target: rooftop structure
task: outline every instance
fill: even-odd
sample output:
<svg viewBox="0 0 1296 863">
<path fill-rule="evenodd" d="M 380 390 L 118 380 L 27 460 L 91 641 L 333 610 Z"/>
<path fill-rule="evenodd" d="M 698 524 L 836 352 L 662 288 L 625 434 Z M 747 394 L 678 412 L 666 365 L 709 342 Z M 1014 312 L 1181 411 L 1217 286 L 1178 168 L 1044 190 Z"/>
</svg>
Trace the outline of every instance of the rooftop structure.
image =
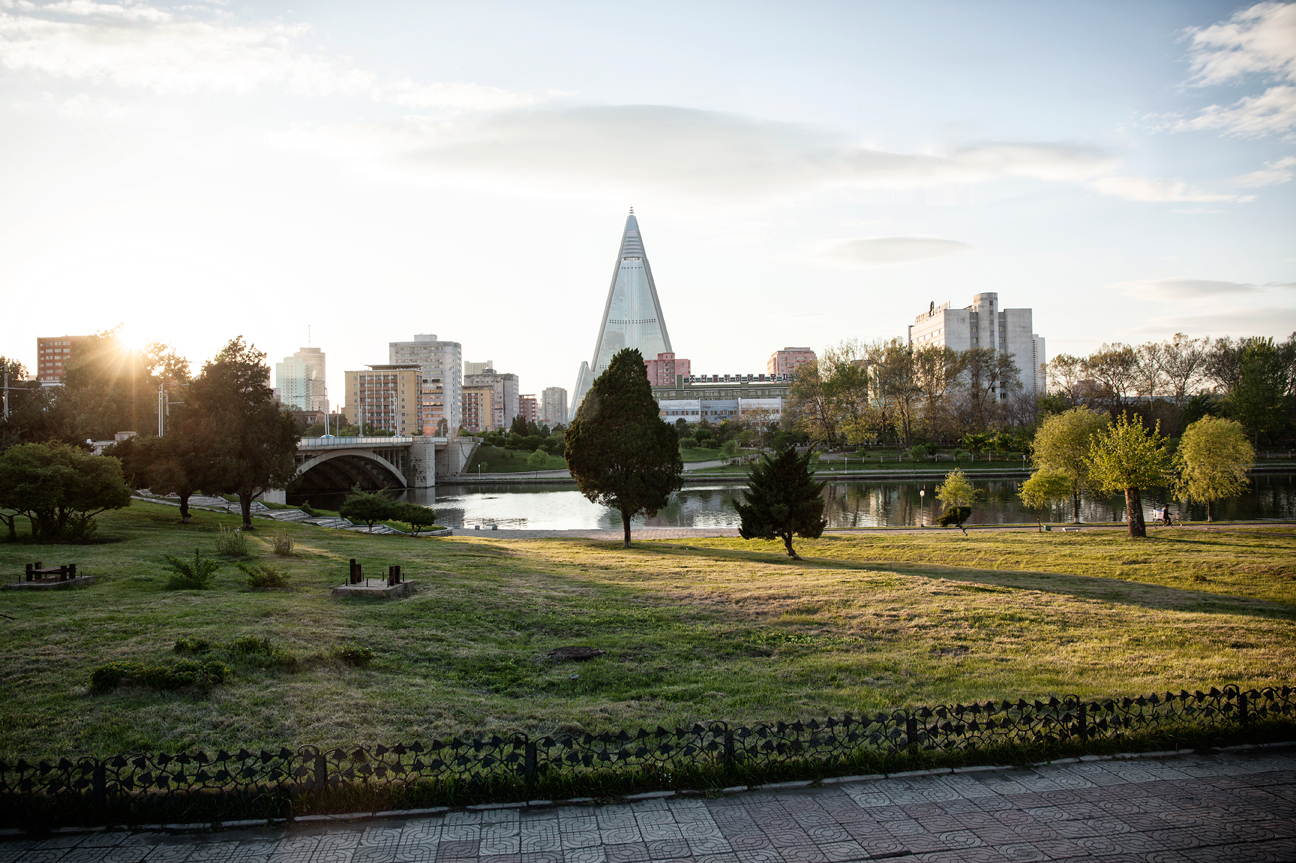
<svg viewBox="0 0 1296 863">
<path fill-rule="evenodd" d="M 616 353 L 625 348 L 638 349 L 645 358 L 672 351 L 657 292 L 636 219 L 632 210 L 627 218 L 591 362 L 582 362 L 569 411 L 569 419 L 574 418 L 585 395 L 596 378 L 605 371 Z"/>
</svg>

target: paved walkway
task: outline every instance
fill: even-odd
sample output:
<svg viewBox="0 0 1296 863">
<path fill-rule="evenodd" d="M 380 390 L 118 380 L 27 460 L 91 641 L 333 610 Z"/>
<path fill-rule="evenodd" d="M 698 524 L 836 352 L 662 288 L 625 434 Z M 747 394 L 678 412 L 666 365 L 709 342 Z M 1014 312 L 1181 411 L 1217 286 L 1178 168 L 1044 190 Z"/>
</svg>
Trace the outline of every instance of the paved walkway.
<svg viewBox="0 0 1296 863">
<path fill-rule="evenodd" d="M 613 541 L 623 541 L 623 528 L 607 529 L 580 529 L 558 530 L 532 529 L 504 529 L 492 530 L 484 526 L 480 531 L 472 528 L 454 528 L 455 536 L 503 539 L 527 539 L 550 538 L 585 539 Z M 632 541 L 647 541 L 667 539 L 715 537 L 735 537 L 739 535 L 737 528 L 633 528 Z"/>
<path fill-rule="evenodd" d="M 337 823 L 295 823 L 291 826 L 201 834 L 124 833 L 66 834 L 47 839 L 0 842 L 0 863 L 178 863 L 182 861 L 236 861 L 242 863 L 365 863 L 394 860 L 406 863 L 631 863 L 843 863 L 868 860 L 997 862 L 1002 861 L 1217 861 L 1296 860 L 1296 747 L 1150 759 L 1089 761 L 1016 770 L 999 769 L 839 782 L 811 787 L 765 789 L 708 799 L 689 797 L 655 798 L 602 806 L 479 809 L 426 816 Z"/>
</svg>

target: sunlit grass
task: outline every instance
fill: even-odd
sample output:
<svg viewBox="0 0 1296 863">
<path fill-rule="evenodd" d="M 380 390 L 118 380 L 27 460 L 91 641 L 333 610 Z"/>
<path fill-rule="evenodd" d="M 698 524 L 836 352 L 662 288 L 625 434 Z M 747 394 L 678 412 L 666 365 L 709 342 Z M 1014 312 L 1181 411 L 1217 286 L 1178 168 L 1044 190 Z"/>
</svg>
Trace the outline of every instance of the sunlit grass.
<svg viewBox="0 0 1296 863">
<path fill-rule="evenodd" d="M 711 718 L 741 722 L 832 715 L 916 704 L 1055 694 L 1107 695 L 1236 683 L 1249 685 L 1296 679 L 1295 537 L 1289 528 L 1177 532 L 1134 543 L 1115 530 L 1041 535 L 1026 532 L 837 535 L 798 545 L 806 561 L 791 562 L 770 543 L 709 539 L 637 544 L 631 549 L 594 541 L 383 538 L 288 524 L 298 554 L 285 558 L 272 555 L 270 521 L 249 542 L 253 556 L 284 568 L 294 591 L 248 592 L 243 574 L 228 564 L 208 591 L 166 591 L 162 555 L 214 551 L 219 524 L 234 524 L 237 517 L 198 512 L 193 526 L 180 526 L 174 507 L 139 504 L 103 518 L 101 533 L 124 541 L 85 548 L 0 544 L 0 571 L 16 578 L 24 561 L 73 562 L 100 582 L 90 589 L 59 593 L 1 593 L 0 640 L 0 757 L 153 749 L 406 741 L 468 731 L 602 730 L 676 724 Z M 304 659 L 300 671 L 239 666 L 234 681 L 202 694 L 125 688 L 101 697 L 86 691 L 92 669 L 113 660 L 164 662 L 181 636 L 225 643 L 243 634 L 262 637 Z M 384 602 L 333 599 L 328 589 L 343 581 L 352 556 L 373 576 L 398 562 L 421 589 L 411 600 Z M 604 648 L 608 655 L 586 663 L 554 663 L 544 656 L 555 647 L 574 644 Z M 340 644 L 372 647 L 375 660 L 365 669 L 330 660 Z"/>
</svg>

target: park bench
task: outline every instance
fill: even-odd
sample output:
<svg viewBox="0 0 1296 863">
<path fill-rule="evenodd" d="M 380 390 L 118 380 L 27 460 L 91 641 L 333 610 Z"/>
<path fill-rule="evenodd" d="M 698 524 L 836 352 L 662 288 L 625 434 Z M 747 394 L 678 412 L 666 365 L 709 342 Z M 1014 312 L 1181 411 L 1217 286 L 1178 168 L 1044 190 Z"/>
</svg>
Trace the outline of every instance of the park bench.
<svg viewBox="0 0 1296 863">
<path fill-rule="evenodd" d="M 25 581 L 30 582 L 45 579 L 50 576 L 57 576 L 57 580 L 61 582 L 77 578 L 76 564 L 69 564 L 58 567 L 44 567 L 41 562 L 25 564 Z"/>
</svg>

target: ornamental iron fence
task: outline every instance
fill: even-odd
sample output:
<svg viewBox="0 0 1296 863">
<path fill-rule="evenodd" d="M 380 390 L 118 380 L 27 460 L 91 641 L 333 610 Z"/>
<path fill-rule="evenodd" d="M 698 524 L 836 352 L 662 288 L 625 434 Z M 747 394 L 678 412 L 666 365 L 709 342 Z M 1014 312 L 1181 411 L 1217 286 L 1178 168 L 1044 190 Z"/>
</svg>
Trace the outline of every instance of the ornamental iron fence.
<svg viewBox="0 0 1296 863">
<path fill-rule="evenodd" d="M 886 755 L 910 751 L 953 752 L 1017 745 L 1088 744 L 1142 735 L 1222 732 L 1296 714 L 1296 689 L 1287 686 L 1245 690 L 1229 685 L 1202 691 L 1094 700 L 1069 696 L 1041 701 L 998 701 L 896 710 L 872 715 L 744 726 L 711 721 L 684 728 L 533 737 L 523 734 L 416 742 L 406 745 L 326 749 L 310 745 L 255 752 L 136 753 L 99 758 L 63 758 L 56 762 L 0 761 L 0 801 L 16 813 L 15 803 L 34 802 L 107 812 L 111 803 L 195 796 L 218 799 L 292 798 L 356 787 L 518 786 L 524 789 L 539 780 L 593 778 L 604 775 L 669 783 L 670 776 L 708 771 L 720 775 L 795 763 L 830 770 L 871 754 Z"/>
</svg>

